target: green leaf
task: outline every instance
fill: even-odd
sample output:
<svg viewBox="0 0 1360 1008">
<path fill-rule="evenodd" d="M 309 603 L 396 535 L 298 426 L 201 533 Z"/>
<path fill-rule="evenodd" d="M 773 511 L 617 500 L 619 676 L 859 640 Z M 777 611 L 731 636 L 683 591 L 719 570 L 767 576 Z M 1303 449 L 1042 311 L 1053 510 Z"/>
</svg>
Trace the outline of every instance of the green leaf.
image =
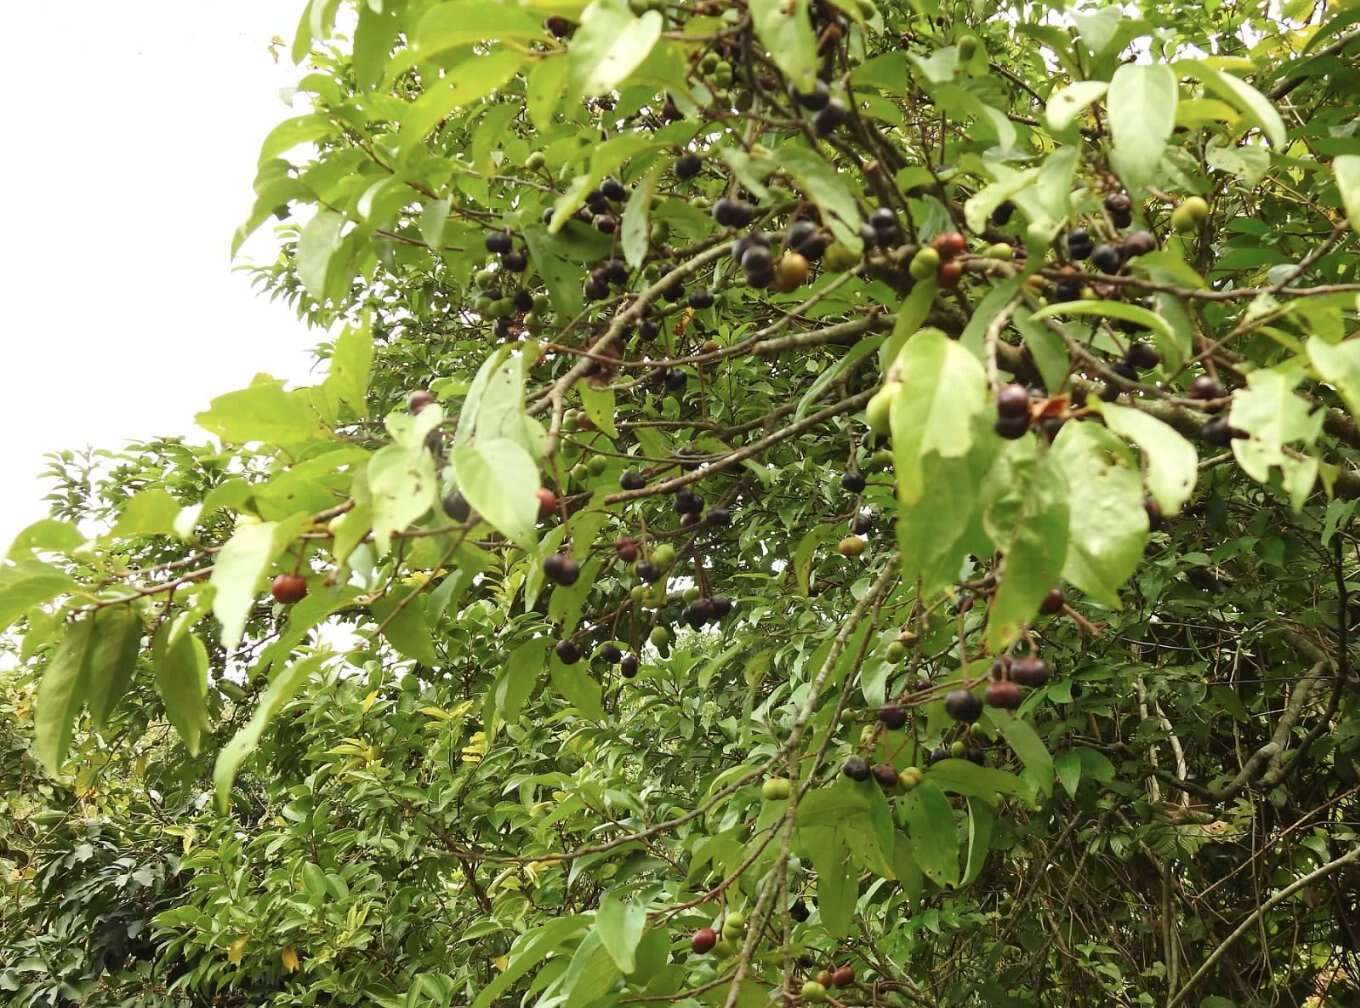
<svg viewBox="0 0 1360 1008">
<path fill-rule="evenodd" d="M 1293 393 L 1301 376 L 1295 367 L 1277 369 L 1259 368 L 1247 375 L 1248 387 L 1234 393 L 1229 419 L 1230 424 L 1251 436 L 1232 440 L 1232 448 L 1239 465 L 1248 475 L 1260 482 L 1267 482 L 1273 467 L 1281 469 L 1293 508 L 1299 509 L 1314 483 L 1317 471 L 1317 459 L 1291 454 L 1286 448 L 1296 444 L 1311 446 L 1321 431 L 1325 411 L 1311 409 L 1308 403 Z M 1338 361 L 1324 350 L 1320 356 L 1331 366 L 1338 366 Z M 1313 359 L 1313 348 L 1310 342 L 1309 355 Z M 1348 350 L 1342 359 L 1350 358 Z"/>
<path fill-rule="evenodd" d="M 987 407 L 987 376 L 979 359 L 936 328 L 922 329 L 908 340 L 894 364 L 894 373 L 899 374 L 903 386 L 892 405 L 891 422 L 893 449 L 900 500 L 909 507 L 924 495 L 923 459 L 932 453 L 949 459 L 964 456 L 970 451 L 972 418 Z"/>
<path fill-rule="evenodd" d="M 135 609 L 128 605 L 110 607 L 99 611 L 95 617 L 95 630 L 92 644 L 88 700 L 92 723 L 96 730 L 102 730 L 108 718 L 126 692 L 136 665 L 143 629 L 141 617 Z"/>
<path fill-rule="evenodd" d="M 1137 409 L 1100 402 L 1099 410 L 1107 425 L 1113 432 L 1134 442 L 1142 450 L 1147 488 L 1165 515 L 1177 514 L 1193 492 L 1198 472 L 1198 455 L 1193 445 L 1166 423 Z"/>
<path fill-rule="evenodd" d="M 1017 172 L 1003 166 L 997 166 L 1004 170 L 1004 177 L 987 185 L 966 200 L 964 207 L 965 223 L 972 232 L 981 233 L 988 225 L 991 214 L 1001 205 L 1029 188 L 1039 175 L 1039 169 L 1035 168 Z"/>
<path fill-rule="evenodd" d="M 927 877 L 940 886 L 957 884 L 959 877 L 959 838 L 952 808 L 943 791 L 927 777 L 914 789 L 899 799 L 898 804 L 910 841 L 911 856 Z"/>
<path fill-rule="evenodd" d="M 1354 417 L 1360 417 L 1360 339 L 1333 344 L 1313 335 L 1307 342 L 1308 359 L 1322 380 L 1334 388 Z"/>
<path fill-rule="evenodd" d="M 1159 315 L 1145 308 L 1120 302 L 1079 300 L 1070 302 L 1051 304 L 1034 312 L 1030 317 L 1033 322 L 1060 316 L 1094 316 L 1098 318 L 1114 318 L 1128 321 L 1153 331 L 1168 340 L 1174 339 L 1170 325 Z"/>
<path fill-rule="evenodd" d="M 984 717 L 1004 738 L 1025 766 L 1024 777 L 1035 789 L 1046 797 L 1051 795 L 1054 777 L 1053 759 L 1034 729 L 1026 722 L 1003 710 L 988 707 L 984 711 Z"/>
<path fill-rule="evenodd" d="M 591 384 L 589 379 L 580 379 L 576 385 L 586 414 L 594 425 L 609 438 L 614 439 L 619 436 L 615 423 L 615 395 L 613 389 L 608 387 L 598 388 Z"/>
<path fill-rule="evenodd" d="M 163 624 L 154 641 L 153 651 L 157 688 L 164 704 L 167 716 L 192 756 L 197 756 L 202 735 L 210 727 L 205 703 L 208 662 L 206 649 L 197 636 L 180 626 L 182 619 Z"/>
<path fill-rule="evenodd" d="M 846 841 L 840 829 L 831 825 L 797 829 L 796 841 L 811 860 L 817 873 L 817 900 L 823 926 L 832 937 L 844 937 L 849 933 L 857 898 L 857 880 L 851 870 Z"/>
<path fill-rule="evenodd" d="M 336 254 L 342 246 L 346 219 L 343 215 L 330 210 L 323 209 L 318 211 L 304 227 L 298 239 L 296 258 L 298 275 L 308 293 L 316 300 L 324 303 L 327 299 L 332 267 Z"/>
<path fill-rule="evenodd" d="M 248 615 L 257 600 L 261 581 L 277 556 L 292 541 L 306 519 L 303 514 L 283 522 L 271 522 L 241 525 L 217 554 L 210 579 L 214 590 L 212 611 L 221 625 L 220 644 L 230 652 L 240 643 Z"/>
<path fill-rule="evenodd" d="M 1022 779 L 1010 772 L 977 765 L 967 760 L 949 758 L 932 764 L 925 772 L 925 778 L 944 791 L 984 799 L 990 801 L 997 794 L 1018 796 L 1027 802 L 1033 802 L 1034 792 Z"/>
<path fill-rule="evenodd" d="M 1082 767 L 1080 758 L 1074 751 L 1068 750 L 1057 755 L 1054 761 L 1054 765 L 1057 778 L 1070 797 L 1075 798 L 1081 777 Z"/>
<path fill-rule="evenodd" d="M 809 16 L 807 0 L 750 0 L 748 6 L 756 36 L 775 64 L 795 87 L 810 88 L 818 66 L 817 41 Z"/>
<path fill-rule="evenodd" d="M 295 663 L 274 677 L 263 694 L 251 718 L 221 750 L 215 764 L 214 779 L 218 808 L 225 812 L 229 805 L 231 788 L 241 764 L 256 748 L 265 728 L 297 691 L 323 664 L 329 655 L 325 653 L 317 653 Z"/>
<path fill-rule="evenodd" d="M 879 351 L 879 370 L 886 374 L 896 360 L 907 340 L 917 332 L 933 307 L 938 288 L 937 280 L 933 279 L 916 282 L 908 296 L 899 307 L 893 329 L 887 341 L 881 344 Z"/>
<path fill-rule="evenodd" d="M 590 930 L 576 950 L 562 979 L 560 993 L 565 998 L 560 1008 L 582 1008 L 602 997 L 613 986 L 619 975 L 619 971 L 608 951 L 604 947 L 598 930 Z"/>
<path fill-rule="evenodd" d="M 411 586 L 402 586 L 387 593 L 372 604 L 372 612 L 382 630 L 382 635 L 399 654 L 429 667 L 437 666 L 439 661 L 426 615 L 422 589 Z"/>
<path fill-rule="evenodd" d="M 967 885 L 978 877 L 985 865 L 995 822 L 995 815 L 987 802 L 977 798 L 969 798 L 967 802 L 968 814 L 968 842 L 964 873 L 960 881 L 960 885 Z"/>
<path fill-rule="evenodd" d="M 298 146 L 335 135 L 337 127 L 333 120 L 319 112 L 288 119 L 276 126 L 265 139 L 258 159 L 261 166 L 268 162 L 281 157 Z"/>
<path fill-rule="evenodd" d="M 45 518 L 32 523 L 17 535 L 11 544 L 8 553 L 9 559 L 18 560 L 30 556 L 35 552 L 53 552 L 69 554 L 85 543 L 86 537 L 71 523 L 52 518 Z"/>
<path fill-rule="evenodd" d="M 349 406 L 354 416 L 361 419 L 367 417 L 367 392 L 371 374 L 374 352 L 370 316 L 366 315 L 359 325 L 345 327 L 336 342 L 331 357 L 330 370 L 323 387 L 335 398 Z"/>
<path fill-rule="evenodd" d="M 1177 98 L 1176 75 L 1166 64 L 1121 64 L 1113 75 L 1107 97 L 1107 117 L 1113 136 L 1112 164 L 1126 185 L 1133 189 L 1141 189 L 1153 181 L 1157 173 L 1165 147 L 1174 127 Z"/>
<path fill-rule="evenodd" d="M 482 989 L 472 1004 L 472 1008 L 487 1008 L 529 971 L 541 966 L 550 954 L 585 930 L 587 918 L 582 915 L 557 917 L 538 927 L 528 930 L 515 941 L 511 948 L 506 969 L 494 975 L 493 979 Z"/>
<path fill-rule="evenodd" d="M 59 569 L 32 559 L 25 559 L 14 563 L 0 564 L 0 630 L 6 629 L 32 608 L 75 589 L 77 582 Z"/>
<path fill-rule="evenodd" d="M 61 639 L 38 686 L 35 706 L 34 745 L 37 756 L 51 775 L 57 774 L 69 748 L 76 715 L 85 701 L 89 688 L 90 661 L 93 650 L 96 622 L 92 616 L 86 616 L 68 627 Z"/>
<path fill-rule="evenodd" d="M 824 224 L 832 230 L 838 240 L 855 252 L 861 251 L 863 244 L 859 234 L 859 228 L 863 222 L 857 202 L 832 164 L 799 141 L 790 141 L 780 145 L 774 156 L 781 169 L 792 177 L 820 210 Z"/>
<path fill-rule="evenodd" d="M 983 521 L 997 549 L 1004 554 L 1000 584 L 994 596 L 987 631 L 988 645 L 998 651 L 1012 644 L 1033 617 L 1047 592 L 1059 581 L 1068 551 L 1068 491 L 1062 471 L 1046 460 L 1034 461 L 1034 445 L 1029 441 L 1012 443 L 988 480 L 1002 490 L 984 511 Z"/>
<path fill-rule="evenodd" d="M 526 106 L 531 123 L 541 132 L 549 129 L 552 125 L 552 117 L 560 102 L 567 74 L 570 68 L 568 56 L 555 55 L 537 61 L 527 74 L 526 89 Z"/>
<path fill-rule="evenodd" d="M 649 244 L 649 215 L 662 165 L 658 164 L 652 167 L 648 172 L 634 187 L 630 194 L 623 213 L 621 229 L 622 234 L 621 243 L 625 259 L 629 266 L 636 270 L 642 266 Z"/>
<path fill-rule="evenodd" d="M 354 37 L 354 52 L 353 65 L 356 82 L 361 90 L 370 91 L 376 88 L 382 81 L 389 54 L 402 25 L 394 6 L 389 5 L 380 10 L 367 3 L 360 3 L 358 7 L 358 21 Z"/>
<path fill-rule="evenodd" d="M 649 10 L 640 17 L 633 16 L 625 0 L 596 0 L 582 12 L 580 24 L 569 45 L 569 93 L 578 97 L 592 97 L 614 90 L 630 76 L 646 58 L 660 37 L 664 22 L 660 12 Z"/>
<path fill-rule="evenodd" d="M 541 41 L 544 36 L 542 20 L 531 11 L 517 5 L 489 0 L 455 0 L 435 5 L 420 19 L 413 36 L 413 49 L 425 61 L 450 50 L 476 43 L 498 40 Z"/>
<path fill-rule="evenodd" d="M 555 313 L 563 317 L 570 317 L 581 309 L 583 300 L 580 265 L 569 256 L 565 241 L 560 235 L 552 234 L 545 228 L 536 225 L 524 228 L 522 236 L 527 246 L 535 268 L 543 278 Z"/>
<path fill-rule="evenodd" d="M 208 411 L 197 414 L 195 419 L 199 426 L 228 443 L 260 442 L 285 445 L 326 438 L 330 435 L 323 427 L 305 391 L 284 391 L 283 382 L 261 375 L 250 387 L 214 398 Z"/>
<path fill-rule="evenodd" d="M 1116 610 L 1122 606 L 1117 592 L 1141 562 L 1149 520 L 1144 506 L 1141 476 L 1123 443 L 1107 430 L 1091 423 L 1064 424 L 1053 444 L 1048 457 L 1064 475 L 1068 489 L 1068 548 L 1062 576 L 1100 603 Z"/>
<path fill-rule="evenodd" d="M 1252 86 L 1234 75 L 1209 66 L 1201 61 L 1186 60 L 1177 62 L 1174 66 L 1174 72 L 1197 78 L 1210 90 L 1236 108 L 1260 129 L 1272 147 L 1280 151 L 1287 142 L 1286 128 L 1282 118 L 1270 101 Z"/>
<path fill-rule="evenodd" d="M 531 694 L 539 676 L 547 664 L 547 654 L 550 641 L 546 638 L 535 638 L 520 645 L 508 656 L 504 673 L 497 684 L 495 692 L 495 706 L 503 721 L 511 724 L 517 720 L 525 702 Z"/>
<path fill-rule="evenodd" d="M 168 534 L 172 533 L 175 519 L 181 510 L 179 502 L 166 491 L 157 487 L 139 492 L 125 502 L 114 527 L 109 534 L 109 538 L 127 538 L 140 536 Z"/>
<path fill-rule="evenodd" d="M 604 722 L 606 718 L 602 705 L 602 690 L 600 684 L 582 668 L 583 662 L 565 666 L 555 655 L 549 661 L 550 678 L 554 689 L 570 703 L 587 719 L 598 722 Z"/>
<path fill-rule="evenodd" d="M 1346 215 L 1351 227 L 1355 231 L 1360 231 L 1360 155 L 1339 155 L 1333 161 L 1333 170 L 1336 178 L 1338 189 Z"/>
<path fill-rule="evenodd" d="M 494 438 L 457 446 L 451 451 L 450 460 L 457 484 L 475 511 L 494 528 L 525 550 L 535 552 L 537 547 L 535 528 L 539 506 L 537 492 L 540 484 L 538 469 L 529 453 L 520 445 L 506 438 Z"/>
<path fill-rule="evenodd" d="M 980 528 L 981 491 L 996 460 L 1000 440 L 988 429 L 991 422 L 982 415 L 974 420 L 973 449 L 964 458 L 952 459 L 929 455 L 923 465 L 923 484 L 932 490 L 913 505 L 898 508 L 897 536 L 903 576 L 909 578 L 921 577 L 922 597 L 932 597 L 957 580 L 961 564 L 971 551 L 991 549 Z M 939 501 L 949 501 L 949 506 L 941 507 Z"/>
<path fill-rule="evenodd" d="M 1105 95 L 1110 85 L 1102 81 L 1080 81 L 1068 85 L 1055 91 L 1049 98 L 1046 110 L 1046 119 L 1050 130 L 1056 133 L 1062 133 L 1068 129 L 1085 108 Z"/>
<path fill-rule="evenodd" d="M 440 122 L 455 110 L 491 94 L 512 78 L 528 58 L 516 50 L 498 49 L 487 55 L 472 55 L 450 68 L 443 78 L 425 90 L 407 110 L 403 117 L 397 140 L 398 153 L 403 157 L 410 154 Z"/>
<path fill-rule="evenodd" d="M 372 526 L 374 541 L 382 556 L 389 551 L 392 533 L 403 531 L 426 514 L 437 502 L 439 489 L 433 457 L 423 446 L 413 447 L 406 444 L 391 444 L 377 451 L 370 460 L 367 470 L 367 482 L 371 494 Z M 416 420 L 434 413 L 429 422 L 436 425 L 441 411 L 428 406 Z M 470 502 L 472 497 L 465 492 Z M 464 486 L 460 478 L 460 489 Z"/>
<path fill-rule="evenodd" d="M 646 925 L 647 913 L 645 906 L 621 899 L 613 893 L 606 893 L 597 909 L 595 926 L 602 944 L 619 970 L 625 974 L 632 974 L 636 968 L 635 954 Z"/>
</svg>

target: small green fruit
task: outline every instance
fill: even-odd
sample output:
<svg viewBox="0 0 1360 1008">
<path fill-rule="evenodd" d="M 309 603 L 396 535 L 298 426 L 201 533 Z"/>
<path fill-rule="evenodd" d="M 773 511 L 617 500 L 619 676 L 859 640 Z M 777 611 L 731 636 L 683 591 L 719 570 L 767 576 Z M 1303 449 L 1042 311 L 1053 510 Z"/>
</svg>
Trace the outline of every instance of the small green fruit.
<svg viewBox="0 0 1360 1008">
<path fill-rule="evenodd" d="M 655 646 L 659 648 L 667 646 L 671 639 L 669 631 L 666 627 L 658 625 L 652 629 L 649 635 L 649 641 Z"/>
<path fill-rule="evenodd" d="M 682 593 L 682 600 L 687 603 L 695 601 L 702 596 L 700 589 L 696 586 L 691 586 Z"/>
<path fill-rule="evenodd" d="M 941 260 L 940 253 L 935 248 L 928 246 L 919 250 L 913 258 L 909 267 L 909 272 L 914 279 L 923 281 L 933 278 L 937 275 Z"/>
<path fill-rule="evenodd" d="M 1008 261 L 1012 259 L 1014 254 L 1014 248 L 1010 244 L 1003 242 L 998 242 L 988 247 L 984 252 L 984 256 L 988 258 L 998 259 Z"/>
<path fill-rule="evenodd" d="M 837 546 L 837 552 L 841 555 L 848 558 L 858 557 L 863 553 L 867 546 L 867 541 L 857 536 L 846 536 Z"/>
<path fill-rule="evenodd" d="M 804 983 L 801 992 L 802 996 L 805 1001 L 816 1003 L 822 1003 L 826 1001 L 827 997 L 827 992 L 825 986 L 819 982 L 810 980 Z"/>
<path fill-rule="evenodd" d="M 949 747 L 950 754 L 953 758 L 960 759 L 966 756 L 967 748 L 962 740 L 955 740 Z"/>
<path fill-rule="evenodd" d="M 551 304 L 549 297 L 545 294 L 535 294 L 533 297 L 533 311 L 540 316 L 546 314 L 550 309 Z"/>
<path fill-rule="evenodd" d="M 907 655 L 908 651 L 905 645 L 898 641 L 892 641 L 887 647 L 885 653 L 885 657 L 888 662 L 896 664 L 902 661 Z"/>
<path fill-rule="evenodd" d="M 912 766 L 904 769 L 899 775 L 899 781 L 900 785 L 904 791 L 909 791 L 918 786 L 923 778 L 923 774 L 919 768 Z"/>
<path fill-rule="evenodd" d="M 1192 196 L 1183 201 L 1172 213 L 1171 221 L 1173 229 L 1181 233 L 1194 233 L 1209 215 L 1209 207 L 1206 201 L 1198 196 Z"/>
<path fill-rule="evenodd" d="M 545 155 L 540 151 L 535 151 L 530 153 L 525 162 L 525 167 L 529 170 L 534 171 L 538 171 L 544 168 L 546 161 Z"/>
<path fill-rule="evenodd" d="M 590 474 L 587 466 L 583 463 L 577 463 L 569 471 L 570 478 L 577 483 L 583 483 L 588 479 Z"/>
<path fill-rule="evenodd" d="M 713 955 L 720 959 L 728 958 L 736 954 L 738 948 L 735 943 L 724 938 L 720 938 L 714 946 L 712 951 Z"/>
<path fill-rule="evenodd" d="M 605 471 L 607 467 L 607 460 L 604 456 L 596 455 L 590 458 L 587 464 L 587 467 L 591 475 L 596 476 L 602 475 Z"/>
<path fill-rule="evenodd" d="M 787 778 L 768 778 L 762 785 L 762 798 L 767 801 L 787 800 L 791 794 L 791 783 Z"/>
<path fill-rule="evenodd" d="M 958 55 L 960 62 L 970 62 L 978 50 L 979 39 L 973 35 L 969 34 L 961 37 L 958 41 Z"/>
<path fill-rule="evenodd" d="M 890 432 L 890 419 L 892 406 L 902 387 L 901 382 L 890 380 L 872 397 L 866 406 L 866 421 L 871 431 L 880 436 L 888 436 Z"/>
<path fill-rule="evenodd" d="M 484 269 L 477 272 L 474 276 L 474 281 L 478 287 L 485 288 L 489 287 L 496 282 L 498 275 L 496 271 L 488 269 Z"/>
<path fill-rule="evenodd" d="M 825 251 L 823 257 L 823 265 L 826 270 L 832 272 L 844 272 L 851 269 L 859 263 L 860 257 L 845 245 L 839 242 L 834 242 Z"/>
<path fill-rule="evenodd" d="M 677 555 L 674 546 L 668 543 L 663 543 L 658 545 L 652 550 L 650 559 L 655 566 L 663 570 L 667 569 L 675 563 Z"/>
</svg>

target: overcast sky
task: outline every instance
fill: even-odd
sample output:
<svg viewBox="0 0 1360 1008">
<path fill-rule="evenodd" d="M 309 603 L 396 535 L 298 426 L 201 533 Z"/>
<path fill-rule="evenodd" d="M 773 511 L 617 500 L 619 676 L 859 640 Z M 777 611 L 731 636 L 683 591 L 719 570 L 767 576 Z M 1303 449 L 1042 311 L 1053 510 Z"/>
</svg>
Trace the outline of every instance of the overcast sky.
<svg viewBox="0 0 1360 1008">
<path fill-rule="evenodd" d="M 258 145 L 272 125 L 291 114 L 279 94 L 298 74 L 287 58 L 276 64 L 268 46 L 275 34 L 291 39 L 301 0 L 136 0 L 132 3 L 56 2 L 8 3 L 0 43 L 0 80 L 4 85 L 7 141 L 0 165 L 6 232 L 0 244 L 0 289 L 3 293 L 3 393 L 0 397 L 1 551 L 20 528 L 45 513 L 39 474 L 45 452 L 90 444 L 103 448 L 158 434 L 195 434 L 193 415 L 215 395 L 244 386 L 261 370 L 304 383 L 311 370 L 310 348 L 318 338 L 284 306 L 257 295 L 229 259 L 231 233 L 249 211 Z"/>
</svg>

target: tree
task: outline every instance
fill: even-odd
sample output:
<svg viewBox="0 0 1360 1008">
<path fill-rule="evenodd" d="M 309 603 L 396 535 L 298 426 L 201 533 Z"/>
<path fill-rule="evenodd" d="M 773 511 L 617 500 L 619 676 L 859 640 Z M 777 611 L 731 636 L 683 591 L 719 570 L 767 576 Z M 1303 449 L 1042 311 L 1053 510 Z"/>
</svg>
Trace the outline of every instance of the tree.
<svg viewBox="0 0 1360 1008">
<path fill-rule="evenodd" d="M 1035 7 L 845 0 L 445 2 L 309 0 L 292 49 L 312 109 L 268 133 L 243 240 L 274 217 L 283 250 L 258 282 L 330 332 L 324 381 L 297 389 L 269 377 L 214 399 L 197 420 L 214 442 L 134 445 L 111 466 L 60 456 L 53 517 L 21 533 L 0 573 L 0 623 L 14 628 L 0 853 L 14 877 L 1 919 L 0 984 L 19 1004 L 706 1005 L 1339 1005 L 1360 983 L 1359 717 L 1350 638 L 1356 547 L 1360 180 L 1355 9 L 1302 4 Z"/>
</svg>

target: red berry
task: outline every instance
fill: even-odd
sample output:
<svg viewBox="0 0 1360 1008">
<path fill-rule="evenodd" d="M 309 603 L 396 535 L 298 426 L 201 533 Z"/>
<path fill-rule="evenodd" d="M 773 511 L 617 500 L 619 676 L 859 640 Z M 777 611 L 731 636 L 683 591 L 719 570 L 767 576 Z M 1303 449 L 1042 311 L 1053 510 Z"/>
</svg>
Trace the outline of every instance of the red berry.
<svg viewBox="0 0 1360 1008">
<path fill-rule="evenodd" d="M 540 521 L 545 520 L 557 510 L 559 502 L 557 496 L 548 488 L 540 487 L 537 492 L 539 507 L 538 517 Z"/>
<path fill-rule="evenodd" d="M 705 927 L 697 930 L 692 936 L 691 947 L 694 953 L 702 955 L 711 951 L 716 945 L 718 936 L 712 928 Z"/>
<path fill-rule="evenodd" d="M 271 593 L 276 602 L 283 604 L 293 604 L 304 598 L 308 592 L 307 584 L 304 578 L 296 574 L 280 574 L 274 580 L 271 587 Z"/>
<path fill-rule="evenodd" d="M 832 973 L 832 986 L 839 988 L 843 988 L 849 986 L 855 982 L 855 974 L 853 969 L 849 966 L 841 966 Z"/>
<path fill-rule="evenodd" d="M 1059 588 L 1054 588 L 1049 591 L 1040 607 L 1040 612 L 1045 615 L 1054 615 L 1062 611 L 1065 603 L 1065 597 L 1063 591 Z"/>
<path fill-rule="evenodd" d="M 953 260 L 942 262 L 937 272 L 937 280 L 940 287 L 946 289 L 953 289 L 957 287 L 963 275 L 963 265 Z"/>
<path fill-rule="evenodd" d="M 421 412 L 425 407 L 434 403 L 435 399 L 434 395 L 429 390 L 419 389 L 409 393 L 407 400 L 407 406 L 410 413 L 417 414 Z"/>
<path fill-rule="evenodd" d="M 632 563 L 637 560 L 638 552 L 638 545 L 634 539 L 627 537 L 621 537 L 615 541 L 615 549 L 617 557 L 625 563 Z"/>
<path fill-rule="evenodd" d="M 1006 681 L 992 681 L 988 685 L 985 692 L 985 701 L 988 706 L 1009 710 L 1013 710 L 1019 707 L 1022 701 L 1022 693 L 1019 687 L 1014 682 Z"/>
<path fill-rule="evenodd" d="M 937 236 L 934 240 L 933 245 L 943 259 L 950 260 L 964 253 L 966 249 L 966 238 L 959 232 L 949 232 Z"/>
</svg>

